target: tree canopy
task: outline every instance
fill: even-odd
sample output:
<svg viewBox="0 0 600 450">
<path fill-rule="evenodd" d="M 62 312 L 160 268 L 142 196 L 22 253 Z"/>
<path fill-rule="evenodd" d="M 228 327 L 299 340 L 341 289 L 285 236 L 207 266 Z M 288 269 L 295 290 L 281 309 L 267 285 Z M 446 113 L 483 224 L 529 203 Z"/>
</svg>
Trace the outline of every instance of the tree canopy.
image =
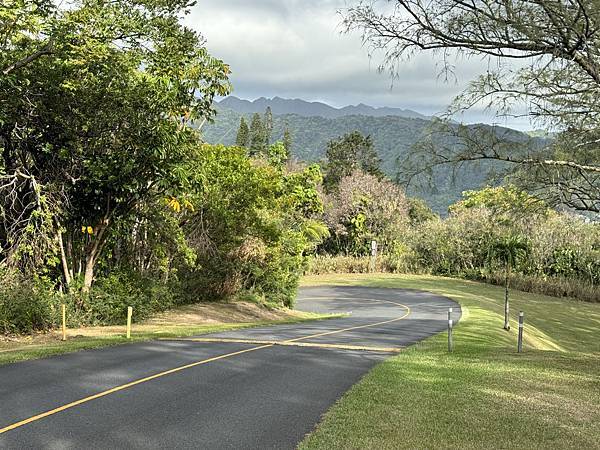
<svg viewBox="0 0 600 450">
<path fill-rule="evenodd" d="M 350 175 L 358 169 L 368 174 L 379 177 L 383 176 L 380 166 L 381 162 L 374 147 L 371 136 L 363 136 L 359 131 L 354 131 L 343 136 L 336 140 L 332 140 L 327 144 L 326 155 L 327 160 L 326 167 L 326 175 L 324 179 L 324 186 L 329 191 L 336 189 L 343 178 Z"/>
<path fill-rule="evenodd" d="M 0 180 L 2 227 L 0 231 L 2 258 L 10 264 L 39 264 L 47 247 L 59 243 L 65 281 L 68 286 L 75 262 L 84 266 L 86 290 L 91 286 L 94 268 L 107 241 L 109 228 L 131 216 L 143 203 L 164 195 L 184 180 L 179 166 L 196 140 L 195 132 L 184 124 L 197 119 L 210 119 L 214 113 L 212 103 L 214 96 L 228 93 L 228 67 L 207 53 L 201 35 L 179 24 L 178 17 L 191 3 L 184 1 L 120 1 L 84 0 L 69 3 L 69 7 L 56 8 L 50 3 L 13 2 L 3 8 L 4 47 L 0 60 L 0 66 L 4 67 L 0 85 L 0 143 L 2 150 Z M 5 20 L 13 20 L 12 28 Z"/>
<path fill-rule="evenodd" d="M 432 2 L 421 0 L 394 0 L 395 9 L 384 8 L 379 2 L 363 2 L 347 10 L 344 20 L 347 30 L 360 29 L 373 51 L 383 50 L 385 63 L 381 66 L 393 71 L 399 61 L 413 57 L 418 52 L 435 52 L 442 60 L 446 71 L 452 71 L 453 58 L 456 54 L 497 59 L 497 64 L 490 65 L 451 106 L 449 113 L 457 112 L 477 105 L 492 108 L 500 115 L 519 114 L 522 107 L 531 119 L 559 131 L 559 139 L 541 148 L 520 145 L 516 148 L 489 145 L 491 140 L 500 140 L 494 131 L 484 133 L 446 123 L 443 130 L 457 135 L 463 144 L 457 147 L 433 150 L 428 166 L 462 163 L 477 160 L 494 160 L 505 161 L 513 166 L 513 173 L 522 184 L 555 204 L 563 204 L 578 210 L 600 212 L 600 151 L 598 135 L 600 115 L 597 99 L 600 92 L 600 15 L 597 0 L 569 1 L 539 0 L 533 1 L 485 0 L 470 2 L 447 0 Z M 423 155 L 417 155 L 421 164 L 407 164 L 409 172 L 423 173 Z"/>
</svg>

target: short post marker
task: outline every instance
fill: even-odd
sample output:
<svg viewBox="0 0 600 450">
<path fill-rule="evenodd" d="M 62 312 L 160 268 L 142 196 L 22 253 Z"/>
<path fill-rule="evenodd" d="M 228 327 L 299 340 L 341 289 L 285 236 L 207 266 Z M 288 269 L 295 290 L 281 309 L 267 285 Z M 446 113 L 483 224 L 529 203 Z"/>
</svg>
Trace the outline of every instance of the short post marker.
<svg viewBox="0 0 600 450">
<path fill-rule="evenodd" d="M 452 334 L 453 328 L 453 321 L 451 317 L 452 311 L 453 313 L 453 308 L 449 308 L 448 311 L 448 352 L 452 352 L 453 350 L 453 338 Z"/>
<path fill-rule="evenodd" d="M 372 273 L 376 271 L 376 262 L 378 250 L 378 244 L 376 240 L 372 240 L 371 243 L 371 255 L 369 263 L 369 272 Z"/>
<path fill-rule="evenodd" d="M 518 333 L 518 353 L 521 353 L 523 349 L 523 337 L 524 319 L 524 315 L 523 311 L 519 312 Z"/>
<path fill-rule="evenodd" d="M 130 339 L 131 337 L 131 331 L 132 311 L 133 311 L 132 307 L 128 307 L 127 312 L 127 331 L 126 335 L 127 339 Z"/>
<path fill-rule="evenodd" d="M 61 304 L 62 320 L 62 341 L 66 341 L 66 306 L 65 304 Z"/>
</svg>

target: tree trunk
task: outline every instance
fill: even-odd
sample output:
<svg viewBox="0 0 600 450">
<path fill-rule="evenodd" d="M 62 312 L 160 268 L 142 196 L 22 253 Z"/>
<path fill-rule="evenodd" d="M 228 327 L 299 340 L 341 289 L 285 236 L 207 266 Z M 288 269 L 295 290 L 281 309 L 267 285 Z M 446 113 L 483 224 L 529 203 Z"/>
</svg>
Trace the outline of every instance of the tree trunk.
<svg viewBox="0 0 600 450">
<path fill-rule="evenodd" d="M 84 281 L 82 289 L 82 293 L 88 293 L 90 290 L 93 282 L 95 265 L 101 253 L 105 243 L 105 233 L 109 224 L 109 218 L 104 218 L 95 230 L 96 234 L 94 239 L 88 247 L 86 252 L 84 276 Z"/>
<path fill-rule="evenodd" d="M 94 276 L 95 257 L 90 253 L 86 258 L 85 268 L 84 275 L 84 281 L 82 289 L 82 292 L 87 293 L 90 291 Z"/>
<path fill-rule="evenodd" d="M 65 284 L 65 291 L 68 292 L 71 281 L 71 273 L 69 267 L 62 236 L 62 231 L 59 229 L 57 232 L 57 237 L 60 250 L 61 262 L 63 273 Z M 58 225 L 60 229 L 60 224 L 58 224 Z"/>
<path fill-rule="evenodd" d="M 73 255 L 73 244 L 72 233 L 66 233 L 66 243 L 65 248 L 67 261 L 71 263 L 69 270 L 69 274 L 72 280 L 76 276 L 74 275 L 75 271 L 75 265 L 76 261 Z"/>
<path fill-rule="evenodd" d="M 509 289 L 510 267 L 510 263 L 507 263 L 506 270 L 505 275 L 506 273 L 505 284 L 505 292 L 504 315 L 504 329 L 508 331 L 510 330 L 509 315 Z"/>
</svg>

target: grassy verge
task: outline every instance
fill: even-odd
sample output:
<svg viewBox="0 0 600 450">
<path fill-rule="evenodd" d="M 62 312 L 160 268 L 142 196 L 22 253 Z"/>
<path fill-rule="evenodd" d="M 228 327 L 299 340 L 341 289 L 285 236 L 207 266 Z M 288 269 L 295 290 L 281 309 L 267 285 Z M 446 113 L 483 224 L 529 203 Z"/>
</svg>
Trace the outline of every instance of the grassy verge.
<svg viewBox="0 0 600 450">
<path fill-rule="evenodd" d="M 174 338 L 268 325 L 298 323 L 306 321 L 327 319 L 340 316 L 308 313 L 286 310 L 267 310 L 251 304 L 240 302 L 238 303 L 206 303 L 178 308 L 161 313 L 145 322 L 134 324 L 131 339 L 125 339 L 125 326 L 88 327 L 68 330 L 68 339 L 64 342 L 60 340 L 60 335 L 57 331 L 33 336 L 21 336 L 0 342 L 0 365 L 94 348 L 151 340 L 161 338 Z"/>
<path fill-rule="evenodd" d="M 525 353 L 516 354 L 516 322 L 509 333 L 502 329 L 503 288 L 467 281 L 426 276 L 362 275 L 307 277 L 303 284 L 344 284 L 421 289 L 445 295 L 458 301 L 463 307 L 463 318 L 455 330 L 455 352 L 450 355 L 446 352 L 446 334 L 435 336 L 380 364 L 355 386 L 327 413 L 319 427 L 300 444 L 301 449 L 328 448 L 525 448 L 600 448 L 600 305 L 573 301 L 514 291 L 511 304 L 514 320 L 519 309 L 526 313 Z"/>
</svg>

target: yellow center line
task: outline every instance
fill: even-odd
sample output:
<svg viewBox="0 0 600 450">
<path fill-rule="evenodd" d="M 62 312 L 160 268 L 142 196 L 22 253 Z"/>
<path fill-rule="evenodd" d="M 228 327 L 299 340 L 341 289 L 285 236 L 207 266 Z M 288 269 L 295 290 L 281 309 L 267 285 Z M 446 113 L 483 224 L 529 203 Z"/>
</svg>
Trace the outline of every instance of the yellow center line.
<svg viewBox="0 0 600 450">
<path fill-rule="evenodd" d="M 61 406 L 12 424 L 0 429 L 0 434 L 4 433 L 74 407 L 94 400 L 129 388 L 158 378 L 204 364 L 249 352 L 274 346 L 276 344 L 267 344 L 260 346 L 221 355 L 174 368 L 115 387 Z M 321 333 L 288 340 L 282 342 L 283 344 L 296 342 L 302 340 L 354 330 L 377 326 L 398 321 L 407 317 L 410 313 L 410 307 L 393 301 L 369 299 L 363 298 L 359 300 L 367 300 L 375 302 L 382 302 L 394 304 L 405 308 L 407 311 L 403 316 L 393 319 L 370 324 L 351 327 Z"/>
<path fill-rule="evenodd" d="M 411 311 L 409 307 L 405 305 L 400 303 L 387 300 L 361 298 L 360 300 L 367 300 L 380 303 L 388 303 L 400 306 L 406 309 L 406 312 L 403 316 L 389 320 L 379 322 L 375 323 L 357 326 L 331 331 L 316 334 L 283 341 L 285 343 L 297 342 L 302 340 L 334 334 L 360 329 L 381 325 L 399 321 L 405 318 L 409 315 Z"/>
<path fill-rule="evenodd" d="M 398 353 L 403 349 L 399 347 L 383 347 L 361 346 L 345 344 L 337 344 L 306 342 L 293 342 L 269 340 L 251 339 L 213 338 L 165 338 L 159 340 L 209 343 L 233 343 L 252 344 L 256 345 L 261 344 L 271 344 L 277 346 L 288 346 L 307 347 L 324 348 L 348 350 L 353 350 L 379 352 L 383 352 Z"/>
<path fill-rule="evenodd" d="M 272 344 L 268 344 L 218 356 L 211 358 L 199 361 L 175 368 L 165 371 L 118 386 L 61 406 L 56 408 L 15 423 L 0 429 L 1 434 L 30 423 L 74 407 L 128 388 L 171 374 L 200 365 L 230 357 L 241 354 L 273 346 Z"/>
</svg>

